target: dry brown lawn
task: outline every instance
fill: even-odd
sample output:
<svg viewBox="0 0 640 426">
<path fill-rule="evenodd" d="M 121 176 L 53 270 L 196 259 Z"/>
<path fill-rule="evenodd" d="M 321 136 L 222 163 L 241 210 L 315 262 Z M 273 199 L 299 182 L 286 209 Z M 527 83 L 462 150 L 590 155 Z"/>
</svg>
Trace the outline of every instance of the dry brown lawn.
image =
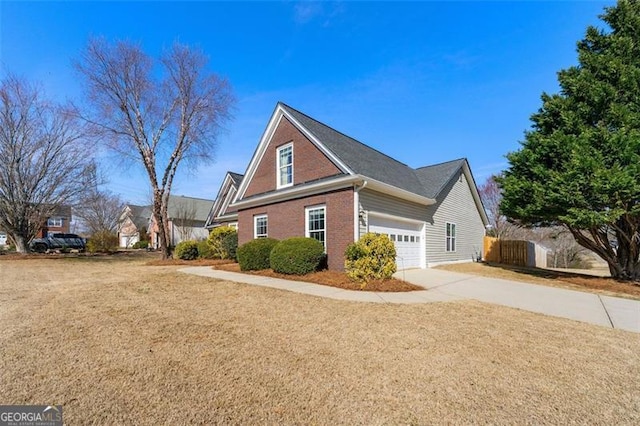
<svg viewBox="0 0 640 426">
<path fill-rule="evenodd" d="M 440 424 L 444 423 L 543 424 L 640 424 L 640 339 L 636 334 L 475 302 L 404 305 L 352 303 L 181 274 L 176 266 L 145 267 L 144 260 L 116 257 L 0 260 L 0 402 L 4 404 L 63 404 L 66 424 Z"/>
<path fill-rule="evenodd" d="M 640 285 L 627 282 L 617 281 L 611 278 L 564 271 L 534 268 L 525 268 L 506 265 L 470 262 L 468 263 L 442 265 L 437 268 L 451 271 L 483 276 L 531 283 L 591 292 L 614 296 L 640 300 Z"/>
</svg>

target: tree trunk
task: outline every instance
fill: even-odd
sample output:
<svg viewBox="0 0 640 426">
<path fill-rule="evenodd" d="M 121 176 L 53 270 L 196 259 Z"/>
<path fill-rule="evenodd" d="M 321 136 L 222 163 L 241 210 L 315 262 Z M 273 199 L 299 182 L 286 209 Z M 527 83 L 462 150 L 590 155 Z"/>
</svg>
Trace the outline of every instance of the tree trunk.
<svg viewBox="0 0 640 426">
<path fill-rule="evenodd" d="M 13 237 L 16 247 L 16 252 L 24 254 L 28 253 L 28 247 L 26 241 L 26 239 L 22 236 L 18 235 L 14 235 Z"/>
<path fill-rule="evenodd" d="M 166 206 L 163 206 L 163 193 L 159 191 L 154 191 L 153 210 L 153 216 L 156 223 L 159 242 L 159 249 L 161 253 L 162 259 L 168 259 L 171 254 L 170 243 L 167 237 L 166 221 L 164 219 L 167 211 Z M 165 215 L 162 215 L 164 211 Z"/>
</svg>

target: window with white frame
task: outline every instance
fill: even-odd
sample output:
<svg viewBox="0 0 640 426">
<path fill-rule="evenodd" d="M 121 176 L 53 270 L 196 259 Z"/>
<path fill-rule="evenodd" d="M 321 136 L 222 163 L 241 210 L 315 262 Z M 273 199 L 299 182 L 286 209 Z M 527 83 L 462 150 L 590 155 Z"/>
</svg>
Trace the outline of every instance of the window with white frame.
<svg viewBox="0 0 640 426">
<path fill-rule="evenodd" d="M 63 225 L 63 219 L 60 217 L 49 217 L 47 221 L 47 226 L 50 227 L 62 227 Z"/>
<path fill-rule="evenodd" d="M 319 241 L 326 247 L 326 206 L 317 206 L 315 207 L 310 207 L 306 208 L 306 237 L 313 238 Z"/>
<path fill-rule="evenodd" d="M 277 172 L 278 176 L 277 185 L 278 188 L 289 186 L 293 184 L 293 146 L 291 143 L 286 145 L 282 146 L 277 149 Z"/>
<path fill-rule="evenodd" d="M 261 215 L 259 216 L 254 216 L 254 238 L 264 238 L 268 237 L 268 219 L 267 215 Z"/>
<path fill-rule="evenodd" d="M 452 223 L 446 223 L 446 251 L 449 252 L 455 252 L 456 250 L 456 224 Z"/>
</svg>

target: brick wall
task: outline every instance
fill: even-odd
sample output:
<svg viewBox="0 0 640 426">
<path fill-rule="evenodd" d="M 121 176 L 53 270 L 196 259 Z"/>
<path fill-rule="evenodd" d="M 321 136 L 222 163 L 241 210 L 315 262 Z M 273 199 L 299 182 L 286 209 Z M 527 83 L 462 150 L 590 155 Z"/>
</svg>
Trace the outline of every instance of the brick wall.
<svg viewBox="0 0 640 426">
<path fill-rule="evenodd" d="M 269 205 L 240 211 L 238 219 L 239 246 L 254 238 L 254 215 L 268 214 L 268 236 L 279 240 L 299 236 L 305 236 L 305 208 L 325 204 L 326 208 L 326 240 L 329 269 L 336 270 L 344 270 L 344 252 L 348 244 L 353 242 L 354 229 L 353 218 L 353 189 L 347 189 Z"/>
<path fill-rule="evenodd" d="M 277 148 L 289 142 L 293 142 L 293 183 L 297 185 L 322 178 L 336 175 L 342 172 L 311 142 L 289 121 L 283 117 L 273 135 L 246 191 L 244 197 L 276 190 L 276 162 Z"/>
</svg>

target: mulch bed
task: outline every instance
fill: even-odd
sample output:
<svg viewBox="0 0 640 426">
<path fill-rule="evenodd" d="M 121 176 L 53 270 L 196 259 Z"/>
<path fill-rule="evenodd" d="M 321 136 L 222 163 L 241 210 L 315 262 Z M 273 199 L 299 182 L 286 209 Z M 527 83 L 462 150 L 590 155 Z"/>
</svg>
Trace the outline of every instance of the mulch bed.
<svg viewBox="0 0 640 426">
<path fill-rule="evenodd" d="M 215 269 L 276 278 L 314 283 L 348 290 L 383 292 L 404 292 L 424 290 L 422 287 L 400 280 L 394 278 L 387 280 L 382 280 L 370 281 L 363 289 L 360 283 L 352 281 L 344 272 L 325 270 L 301 276 L 289 275 L 277 273 L 271 270 L 249 271 L 241 271 L 238 263 L 216 264 Z"/>
</svg>

